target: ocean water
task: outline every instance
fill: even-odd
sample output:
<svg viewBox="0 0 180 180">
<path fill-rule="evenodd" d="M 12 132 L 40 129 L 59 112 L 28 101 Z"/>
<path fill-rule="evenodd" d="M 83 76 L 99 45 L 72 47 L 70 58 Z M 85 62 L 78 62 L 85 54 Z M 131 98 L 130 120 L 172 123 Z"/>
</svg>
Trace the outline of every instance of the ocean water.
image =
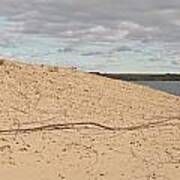
<svg viewBox="0 0 180 180">
<path fill-rule="evenodd" d="M 17 58 L 29 63 L 42 63 L 65 66 L 74 66 L 82 70 L 87 71 L 114 72 L 123 73 L 127 72 L 136 73 L 140 72 L 153 73 L 180 73 L 180 0 L 174 0 L 169 1 L 159 0 L 154 1 L 150 0 L 103 0 L 99 1 L 93 0 L 30 0 L 0 0 L 0 56 L 4 57 Z"/>
<path fill-rule="evenodd" d="M 147 86 L 151 88 L 166 92 L 177 96 L 180 96 L 180 81 L 136 81 L 135 83 Z"/>
</svg>

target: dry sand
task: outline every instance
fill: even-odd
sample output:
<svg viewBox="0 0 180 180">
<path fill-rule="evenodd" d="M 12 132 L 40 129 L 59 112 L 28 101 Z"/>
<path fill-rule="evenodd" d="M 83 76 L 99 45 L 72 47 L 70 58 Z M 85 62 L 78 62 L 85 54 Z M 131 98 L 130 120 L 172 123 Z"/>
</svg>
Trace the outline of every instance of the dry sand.
<svg viewBox="0 0 180 180">
<path fill-rule="evenodd" d="M 1 60 L 0 63 L 0 179 L 5 180 L 117 180 L 180 180 L 180 97 L 173 96 L 162 92 L 153 90 L 126 82 L 113 80 L 86 73 L 80 72 L 74 69 L 69 69 L 54 67 L 33 65 L 29 65 L 21 63 Z"/>
</svg>

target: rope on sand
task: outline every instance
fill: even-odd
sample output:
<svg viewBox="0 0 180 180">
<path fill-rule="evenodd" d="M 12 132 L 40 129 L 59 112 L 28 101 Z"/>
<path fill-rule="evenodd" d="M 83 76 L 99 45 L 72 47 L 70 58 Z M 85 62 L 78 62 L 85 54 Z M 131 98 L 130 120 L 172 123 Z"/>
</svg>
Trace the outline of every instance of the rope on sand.
<svg viewBox="0 0 180 180">
<path fill-rule="evenodd" d="M 61 123 L 44 125 L 32 127 L 25 128 L 7 129 L 0 129 L 0 134 L 19 133 L 25 133 L 41 131 L 48 131 L 59 130 L 72 129 L 76 129 L 81 127 L 85 129 L 89 129 L 94 127 L 97 128 L 104 130 L 113 131 L 131 131 L 136 130 L 153 128 L 157 127 L 168 126 L 178 126 L 180 129 L 180 121 L 179 123 L 175 122 L 177 123 L 170 122 L 169 120 L 165 120 L 161 121 L 151 122 L 150 123 L 138 125 L 131 126 L 125 127 L 113 127 L 105 125 L 99 123 L 91 122 L 83 122 L 65 123 Z M 176 119 L 178 119 L 177 117 Z"/>
</svg>

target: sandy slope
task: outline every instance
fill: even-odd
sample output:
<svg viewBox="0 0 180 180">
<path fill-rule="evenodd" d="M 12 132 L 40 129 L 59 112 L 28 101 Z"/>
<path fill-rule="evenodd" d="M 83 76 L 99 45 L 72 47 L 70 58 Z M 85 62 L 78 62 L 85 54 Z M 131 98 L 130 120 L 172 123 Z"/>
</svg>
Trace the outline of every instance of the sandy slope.
<svg viewBox="0 0 180 180">
<path fill-rule="evenodd" d="M 73 69 L 66 69 L 55 67 L 28 65 L 20 63 L 13 63 L 9 61 L 0 61 L 0 174 L 0 179 L 5 180 L 59 180 L 63 179 L 70 180 L 132 180 L 136 179 L 141 180 L 180 180 L 180 97 L 170 95 L 126 82 L 113 80 L 85 73 L 79 72 Z"/>
</svg>

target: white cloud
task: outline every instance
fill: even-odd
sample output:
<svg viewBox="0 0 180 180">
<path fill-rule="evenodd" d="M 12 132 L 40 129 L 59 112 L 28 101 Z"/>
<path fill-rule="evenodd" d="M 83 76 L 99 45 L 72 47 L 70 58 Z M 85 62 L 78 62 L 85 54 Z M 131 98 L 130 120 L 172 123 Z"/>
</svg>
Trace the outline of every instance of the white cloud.
<svg viewBox="0 0 180 180">
<path fill-rule="evenodd" d="M 122 30 L 135 31 L 141 31 L 150 32 L 158 30 L 157 29 L 157 27 L 146 27 L 142 25 L 138 24 L 134 22 L 128 21 L 125 21 L 121 22 L 118 26 L 118 28 Z"/>
<path fill-rule="evenodd" d="M 175 25 L 180 27 L 180 20 L 178 18 L 177 20 L 173 20 L 171 23 Z"/>
</svg>

